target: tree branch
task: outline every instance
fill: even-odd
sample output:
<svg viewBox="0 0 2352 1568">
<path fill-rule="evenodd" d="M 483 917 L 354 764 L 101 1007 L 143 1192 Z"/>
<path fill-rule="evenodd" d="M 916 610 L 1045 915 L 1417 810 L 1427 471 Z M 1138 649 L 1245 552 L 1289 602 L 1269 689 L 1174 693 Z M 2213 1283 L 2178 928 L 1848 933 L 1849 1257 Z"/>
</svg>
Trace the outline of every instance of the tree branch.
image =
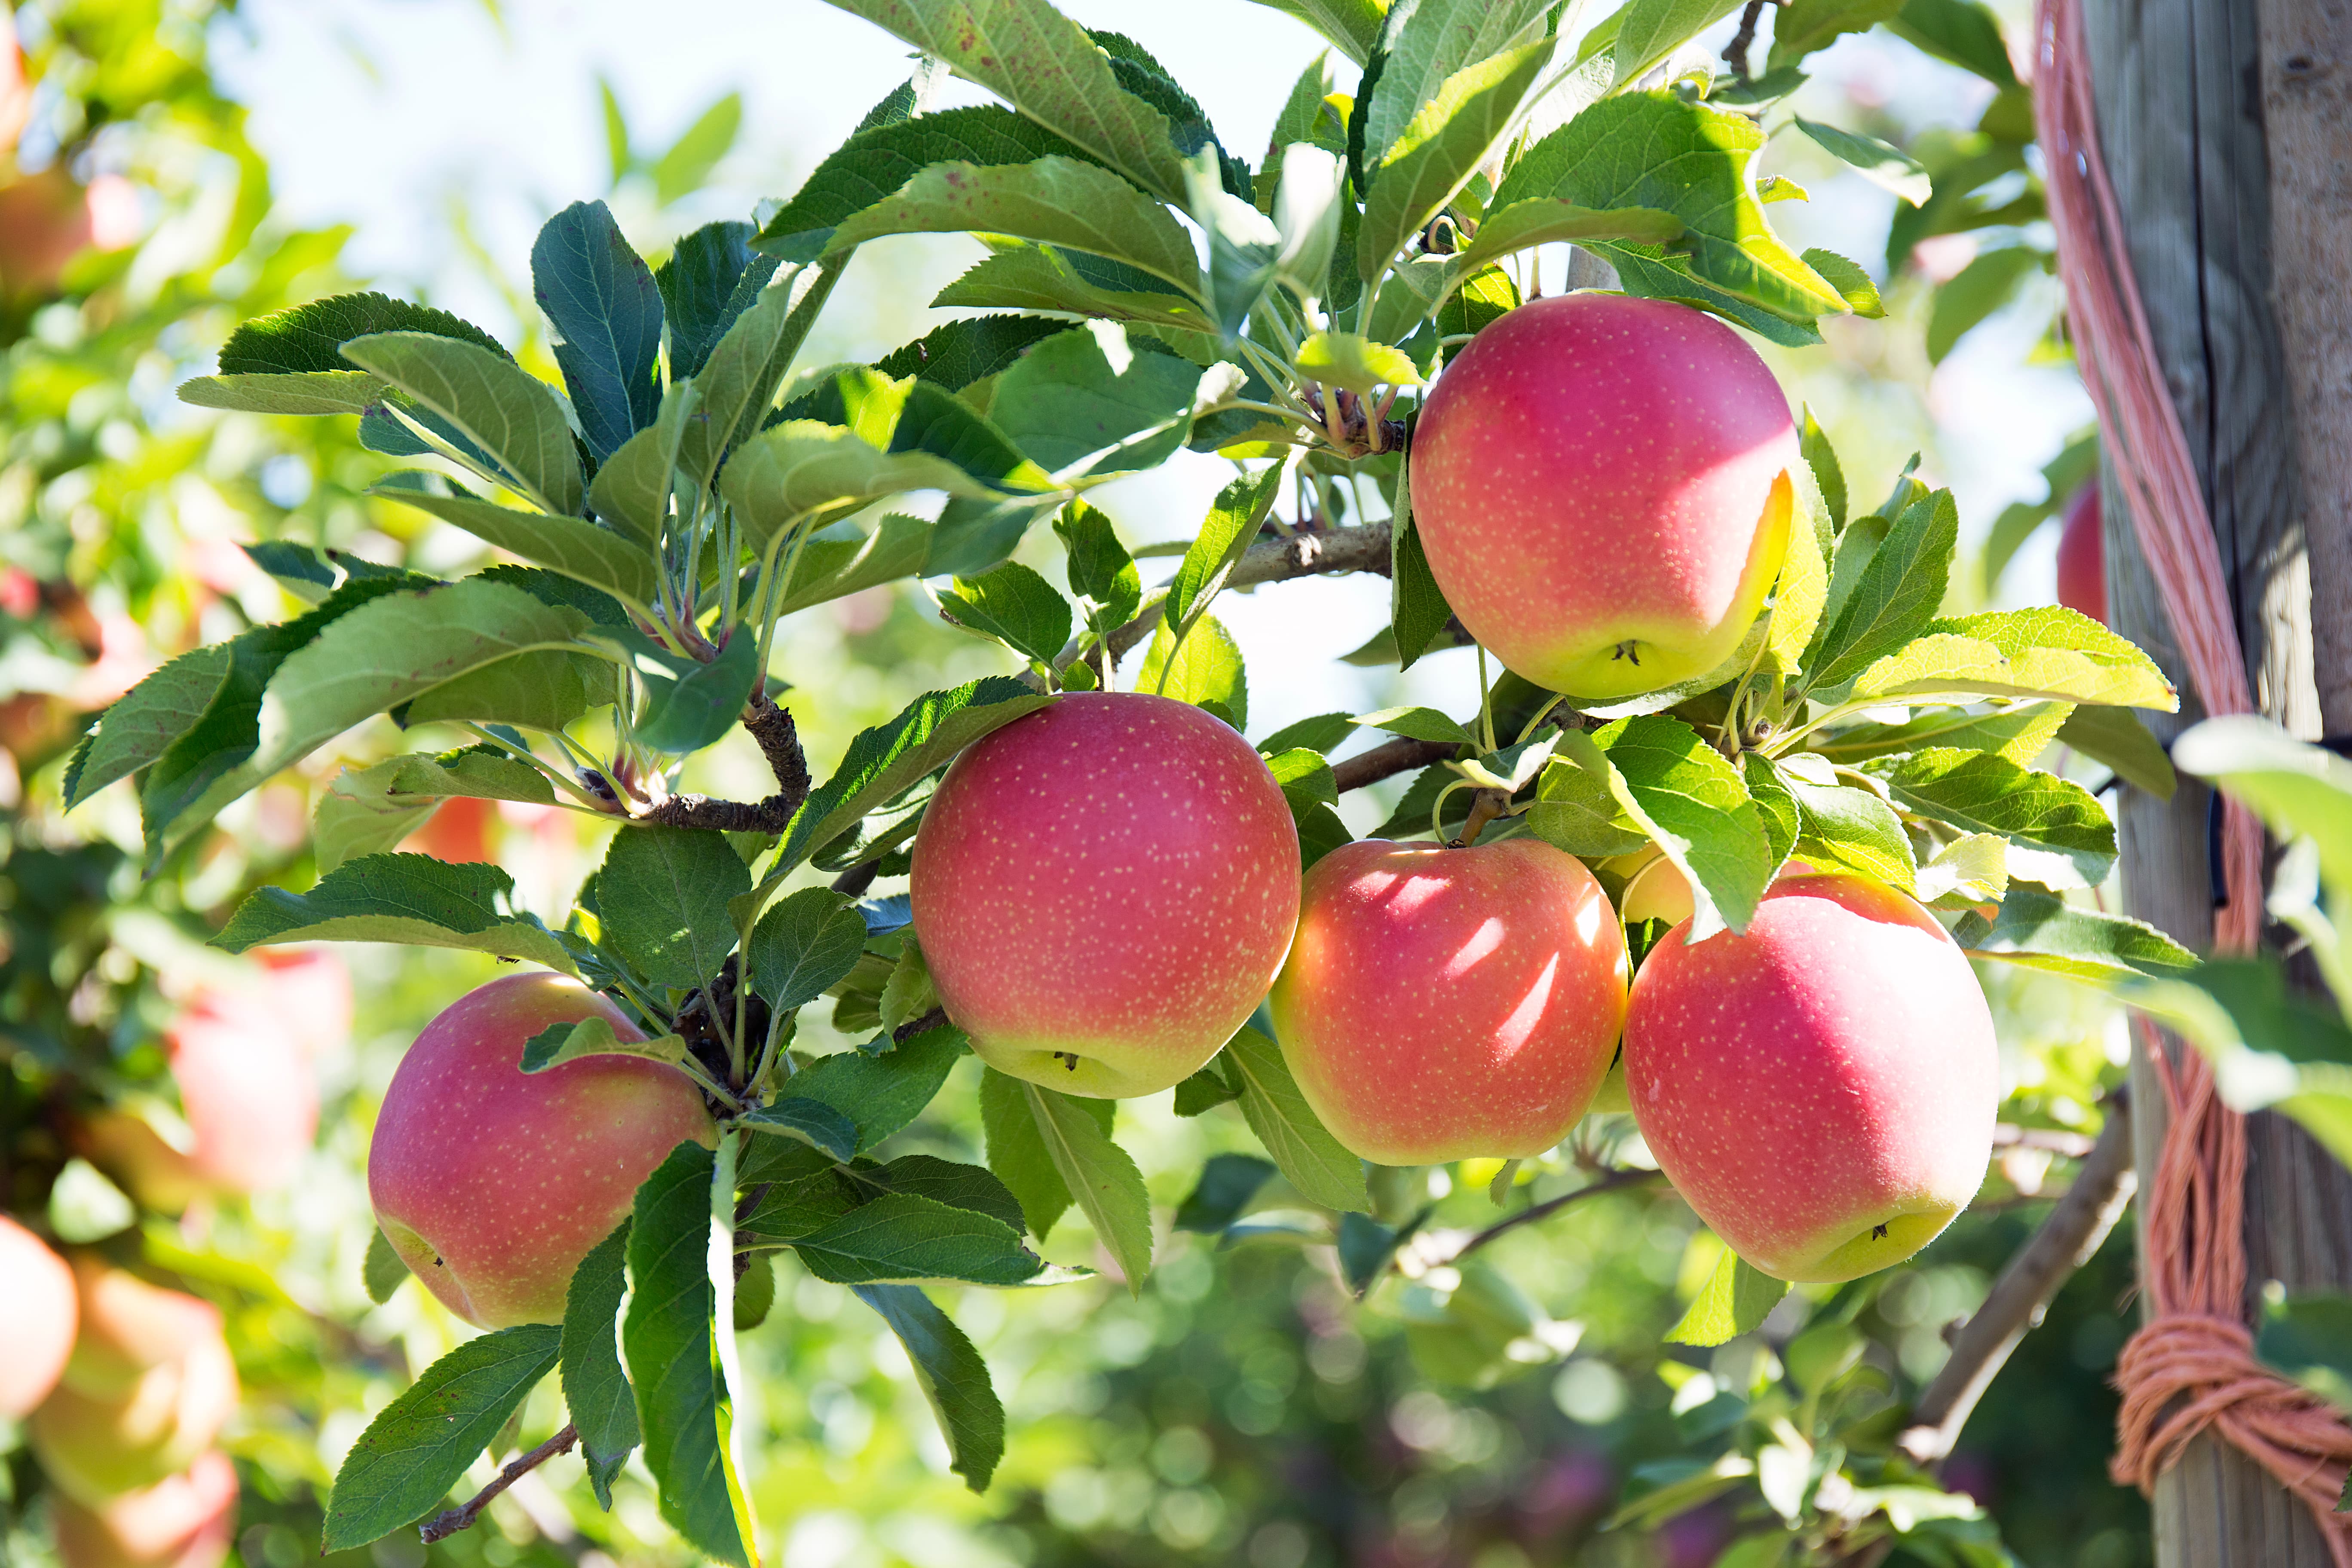
<svg viewBox="0 0 2352 1568">
<path fill-rule="evenodd" d="M 781 835 L 808 795 L 812 781 L 791 714 L 761 694 L 754 696 L 740 722 L 761 749 L 779 786 L 775 793 L 757 803 L 729 802 L 694 794 L 675 795 L 640 816 L 641 820 L 672 826 Z"/>
<path fill-rule="evenodd" d="M 1428 1268 L 1450 1265 L 1517 1228 L 1540 1221 L 1580 1201 L 1610 1192 L 1647 1184 L 1660 1179 L 1663 1173 L 1657 1170 L 1613 1168 L 1581 1187 L 1524 1209 L 1478 1231 L 1441 1233 L 1424 1237 L 1444 1250 L 1414 1247 L 1416 1258 Z"/>
<path fill-rule="evenodd" d="M 1933 1466 L 1948 1456 L 1975 1406 L 2024 1334 L 2038 1324 L 2059 1289 L 2095 1253 L 2127 1205 L 2135 1187 L 2128 1101 L 2119 1096 L 2108 1103 L 2106 1121 L 2074 1181 L 2032 1237 L 2010 1259 L 1979 1310 L 1959 1329 L 1951 1355 L 1912 1407 L 1912 1425 L 1897 1438 L 1897 1446 L 1916 1462 Z"/>
<path fill-rule="evenodd" d="M 1454 758 L 1460 749 L 1456 743 L 1399 738 L 1333 764 L 1335 789 L 1343 794 L 1395 775 Z"/>
<path fill-rule="evenodd" d="M 465 1504 L 433 1516 L 419 1526 L 419 1538 L 428 1546 L 470 1527 L 488 1504 L 528 1472 L 553 1458 L 569 1450 L 579 1440 L 576 1426 L 569 1424 L 544 1443 L 505 1466 L 498 1476 Z"/>
<path fill-rule="evenodd" d="M 1297 534 L 1286 538 L 1260 541 L 1248 547 L 1227 577 L 1224 587 L 1233 589 L 1329 573 L 1369 572 L 1387 575 L 1391 568 L 1391 528 L 1384 522 Z M 1108 640 L 1115 660 L 1151 635 L 1160 621 L 1163 605 L 1156 604 L 1146 608 L 1135 619 L 1114 630 Z"/>
</svg>

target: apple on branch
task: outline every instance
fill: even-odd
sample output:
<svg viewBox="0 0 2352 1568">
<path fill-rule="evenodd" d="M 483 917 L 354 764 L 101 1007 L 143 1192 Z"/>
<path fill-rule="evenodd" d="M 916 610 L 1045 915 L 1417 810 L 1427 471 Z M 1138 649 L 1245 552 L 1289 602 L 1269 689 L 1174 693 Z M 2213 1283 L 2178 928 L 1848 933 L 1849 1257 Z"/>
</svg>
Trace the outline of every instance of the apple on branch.
<svg viewBox="0 0 2352 1568">
<path fill-rule="evenodd" d="M 1746 931 L 1685 943 L 1686 924 L 1670 932 L 1649 952 L 1633 984 L 1623 1048 L 1627 1087 L 1638 1126 L 1661 1168 L 1698 1215 L 1739 1257 L 1780 1279 L 1820 1282 L 1851 1279 L 1902 1261 L 1933 1240 L 1976 1194 L 1988 1166 L 2000 1093 L 1998 1048 L 1988 1005 L 1964 953 L 1925 909 L 1900 892 L 1851 875 L 1784 875 L 1766 895 Z"/>
<path fill-rule="evenodd" d="M 403 1059 L 387 1089 L 370 1147 L 367 1179 L 375 1216 L 394 1250 L 435 1295 L 455 1313 L 485 1329 L 562 1321 L 567 1288 L 580 1261 L 629 1214 L 636 1187 L 683 1141 L 715 1143 L 716 1131 L 700 1092 L 684 1075 L 656 1061 L 620 1056 L 586 1057 L 530 1075 L 520 1067 L 525 1043 L 554 1025 L 602 1017 L 624 1041 L 645 1036 L 607 1000 L 566 977 L 542 972 L 505 975 L 466 994 L 429 1023 Z"/>
<path fill-rule="evenodd" d="M 1433 575 L 1465 627 L 1511 670 L 1542 687 L 1588 700 L 1610 700 L 1659 689 L 1708 674 L 1734 655 L 1758 616 L 1784 557 L 1794 504 L 1787 470 L 1803 459 L 1786 399 L 1761 359 L 1724 322 L 1679 303 L 1582 292 L 1530 302 L 1488 325 L 1444 370 L 1416 425 L 1410 463 L 1411 510 Z"/>
<path fill-rule="evenodd" d="M 985 1062 L 1012 1076 L 1083 1096 L 1128 1099 L 1171 1088 L 1207 1063 L 1253 1012 L 1283 962 L 1299 905 L 1299 845 L 1292 818 L 1267 765 L 1232 727 L 1199 708 L 1150 694 L 1073 694 L 998 730 L 962 752 L 934 795 L 912 848 L 912 924 L 945 1012 Z"/>
<path fill-rule="evenodd" d="M 1597 881 L 1580 861 L 1542 841 L 1523 837 L 1480 847 L 1445 847 L 1361 840 L 1333 849 L 1307 872 L 1296 942 L 1269 1000 L 1284 1056 L 1309 1104 L 1340 1143 L 1364 1158 L 1388 1165 L 1435 1163 L 1473 1156 L 1533 1156 L 1555 1147 L 1586 1111 L 1612 1060 L 1624 1016 L 1628 957 L 1619 920 Z"/>
</svg>

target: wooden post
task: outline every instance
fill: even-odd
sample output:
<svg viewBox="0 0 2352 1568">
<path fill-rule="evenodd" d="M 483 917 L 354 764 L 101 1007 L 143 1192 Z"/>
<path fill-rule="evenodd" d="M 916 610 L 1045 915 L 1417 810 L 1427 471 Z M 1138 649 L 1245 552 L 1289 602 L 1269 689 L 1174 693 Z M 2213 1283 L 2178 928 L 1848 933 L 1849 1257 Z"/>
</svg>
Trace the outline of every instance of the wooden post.
<svg viewBox="0 0 2352 1568">
<path fill-rule="evenodd" d="M 2278 322 L 2321 319 L 2297 289 L 2318 280 L 2291 268 L 2284 291 L 2273 291 L 2271 161 L 2265 144 L 2260 23 L 2269 12 L 2316 7 L 2314 0 L 2085 0 L 2102 148 L 2123 211 L 2127 245 L 2168 384 L 2183 422 L 2218 537 L 2252 687 L 2261 710 L 2306 738 L 2321 733 L 2303 481 L 2294 388 Z M 2159 1483 L 2153 1511 L 2158 1568 L 2328 1568 L 2332 1558 L 2305 1509 L 2250 1460 L 2206 1436 Z M 2251 1119 L 2246 1231 L 2251 1311 L 2265 1281 L 2282 1279 L 2290 1289 L 2352 1289 L 2352 1177 L 2290 1122 L 2265 1113 Z M 2201 951 L 2211 942 L 2213 889 L 2207 791 L 2186 780 L 2168 805 L 2124 785 L 2121 814 L 2124 892 L 2128 910 Z M 2105 500 L 2111 619 L 2118 631 L 2150 648 L 2184 694 L 2184 714 L 2155 727 L 2166 740 L 2198 717 L 2161 604 L 2110 478 Z M 2160 1089 L 2143 1064 L 2133 1077 L 2137 1162 L 2145 1186 L 2167 1121 Z M 2342 384 L 2351 375 L 2352 315 L 2341 296 L 2319 312 L 2343 329 L 2328 342 L 2308 344 Z M 2335 632 L 2352 644 L 2352 562 L 2323 554 Z M 2329 147 L 2337 230 L 2352 223 Z M 2325 278 L 2338 279 L 2352 258 L 2338 249 Z M 2344 498 L 2343 479 L 2332 475 L 2315 491 Z M 2352 395 L 2337 387 L 2336 418 L 2352 410 Z M 2352 668 L 2329 654 L 2352 697 Z M 2278 201 L 2300 205 L 2311 196 L 2279 190 Z"/>
</svg>

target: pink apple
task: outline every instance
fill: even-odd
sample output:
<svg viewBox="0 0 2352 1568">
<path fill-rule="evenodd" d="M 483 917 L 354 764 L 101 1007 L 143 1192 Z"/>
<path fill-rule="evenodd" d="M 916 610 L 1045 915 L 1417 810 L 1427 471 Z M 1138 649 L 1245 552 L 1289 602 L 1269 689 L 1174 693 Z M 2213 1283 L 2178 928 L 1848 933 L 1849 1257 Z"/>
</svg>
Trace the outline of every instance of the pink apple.
<svg viewBox="0 0 2352 1568">
<path fill-rule="evenodd" d="M 629 1214 L 636 1187 L 683 1141 L 715 1143 L 715 1128 L 699 1092 L 685 1076 L 656 1061 L 614 1056 L 584 1058 L 534 1076 L 519 1066 L 527 1041 L 554 1025 L 602 1016 L 624 1040 L 645 1037 L 611 1003 L 571 980 L 548 973 L 524 973 L 496 979 L 459 999 L 429 1023 L 403 1059 L 385 1094 L 371 1144 L 367 1179 L 376 1218 L 400 1257 L 450 1310 L 484 1328 L 562 1322 L 567 1288 L 579 1261 Z"/>
<path fill-rule="evenodd" d="M 71 1265 L 78 1293 L 79 1331 L 60 1383 L 27 1422 L 34 1450 L 53 1484 L 79 1501 L 95 1508 L 118 1494 L 152 1486 L 184 1469 L 210 1447 L 238 1403 L 238 1383 L 216 1308 L 194 1297 L 155 1286 L 89 1253 L 79 1254 Z"/>
<path fill-rule="evenodd" d="M 1155 695 L 1074 694 L 1004 726 L 967 749 L 950 768 L 930 804 L 912 850 L 912 923 L 945 1011 L 987 1063 L 1011 1075 L 1084 1096 L 1127 1099 L 1171 1088 L 1202 1066 L 1249 1016 L 1281 965 L 1298 909 L 1299 847 L 1292 819 L 1267 766 L 1234 730 L 1204 710 Z"/>
<path fill-rule="evenodd" d="M 320 1098 L 311 1059 L 302 1037 L 300 1015 L 265 992 L 207 991 L 164 1031 L 167 1052 L 194 1142 L 188 1163 L 198 1178 L 219 1191 L 248 1194 L 278 1187 L 291 1178 L 315 1138 Z"/>
<path fill-rule="evenodd" d="M 79 1313 L 74 1279 L 68 1266 L 34 1234 L 5 1215 L 0 1217 L 0 1419 L 22 1419 L 49 1394 L 63 1371 L 75 1339 Z"/>
<path fill-rule="evenodd" d="M 1989 1009 L 1966 957 L 1931 916 L 1906 895 L 1850 875 L 1784 876 L 1767 894 L 1748 931 L 1685 945 L 1686 925 L 1671 932 L 1649 953 L 1633 984 L 1623 1053 L 1637 1125 L 1664 1172 L 1714 1232 L 1750 1264 L 1785 1280 L 1827 1282 L 1856 1278 L 1905 1259 L 1934 1238 L 1975 1194 L 1986 1171 L 2000 1091 L 1998 1051 Z"/>
<path fill-rule="evenodd" d="M 1518 675 L 1553 690 L 1600 700 L 1654 690 L 1711 672 L 1732 656 L 1756 619 L 1785 554 L 1794 493 L 1783 475 L 1802 458 L 1785 396 L 1758 355 L 1722 321 L 1678 303 L 1581 292 L 1537 300 L 1491 323 L 1445 367 L 1415 426 L 1410 467 L 1413 522 L 1444 596 L 1474 637 Z"/>
<path fill-rule="evenodd" d="M 234 1530 L 238 1487 L 234 1467 L 226 1455 L 214 1451 L 201 1456 L 184 1473 L 169 1477 L 153 1486 L 110 1499 L 93 1508 L 61 1495 L 51 1498 L 51 1522 L 58 1556 L 65 1568 L 214 1568 L 226 1557 Z"/>
<path fill-rule="evenodd" d="M 1361 839 L 1328 853 L 1307 873 L 1296 940 L 1270 1001 L 1284 1055 L 1307 1100 L 1342 1144 L 1364 1158 L 1388 1165 L 1435 1163 L 1473 1156 L 1533 1156 L 1553 1148 L 1586 1111 L 1612 1060 L 1625 1014 L 1627 952 L 1615 910 L 1581 862 L 1538 840 L 1523 837 L 1462 849 Z"/>
<path fill-rule="evenodd" d="M 2105 573 L 2101 489 L 2095 479 L 2082 489 L 2066 509 L 2062 527 L 2056 562 L 2058 603 L 2105 625 L 2107 614 L 2107 600 Z"/>
</svg>

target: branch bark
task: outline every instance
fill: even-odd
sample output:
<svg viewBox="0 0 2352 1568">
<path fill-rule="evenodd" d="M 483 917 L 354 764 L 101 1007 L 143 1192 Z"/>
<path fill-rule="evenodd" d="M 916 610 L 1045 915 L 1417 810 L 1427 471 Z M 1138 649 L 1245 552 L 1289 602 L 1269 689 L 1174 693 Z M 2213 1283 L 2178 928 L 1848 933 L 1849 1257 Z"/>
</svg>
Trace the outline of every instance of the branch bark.
<svg viewBox="0 0 2352 1568">
<path fill-rule="evenodd" d="M 754 696 L 740 722 L 761 749 L 779 786 L 776 792 L 756 803 L 730 802 L 691 793 L 674 795 L 643 814 L 641 820 L 668 826 L 727 831 L 782 834 L 809 793 L 812 780 L 791 714 L 761 694 Z"/>
<path fill-rule="evenodd" d="M 1398 738 L 1385 742 L 1358 755 L 1333 764 L 1335 789 L 1341 794 L 1405 773 L 1454 758 L 1460 749 L 1455 743 Z"/>
<path fill-rule="evenodd" d="M 1454 1232 L 1428 1238 L 1448 1246 L 1451 1249 L 1433 1252 L 1416 1247 L 1414 1255 L 1426 1268 L 1447 1266 L 1486 1246 L 1510 1231 L 1544 1219 L 1583 1200 L 1614 1191 L 1647 1184 L 1662 1178 L 1661 1171 L 1620 1168 L 1608 1170 L 1588 1184 L 1524 1209 L 1476 1232 Z"/>
<path fill-rule="evenodd" d="M 1933 1466 L 1947 1457 L 1973 1410 L 2023 1336 L 2038 1324 L 2061 1287 L 2096 1252 L 2126 1206 L 2136 1187 L 2129 1101 L 2119 1098 L 2110 1102 L 2105 1126 L 2068 1189 L 2032 1238 L 2009 1260 L 1980 1309 L 1959 1330 L 1949 1358 L 1913 1406 L 1913 1423 L 1896 1441 L 1916 1462 Z"/>
<path fill-rule="evenodd" d="M 505 1466 L 499 1475 L 465 1504 L 433 1516 L 418 1527 L 421 1541 L 429 1546 L 470 1527 L 491 1501 L 526 1474 L 550 1459 L 569 1450 L 579 1440 L 575 1425 L 567 1425 L 549 1440 Z"/>
<path fill-rule="evenodd" d="M 1248 547 L 1226 580 L 1225 588 L 1233 589 L 1318 574 L 1347 572 L 1370 572 L 1386 575 L 1391 570 L 1391 529 L 1385 522 L 1293 535 L 1287 538 L 1262 541 Z M 1152 634 L 1161 619 L 1162 605 L 1154 604 L 1110 635 L 1108 642 L 1115 659 L 1122 657 Z"/>
</svg>

